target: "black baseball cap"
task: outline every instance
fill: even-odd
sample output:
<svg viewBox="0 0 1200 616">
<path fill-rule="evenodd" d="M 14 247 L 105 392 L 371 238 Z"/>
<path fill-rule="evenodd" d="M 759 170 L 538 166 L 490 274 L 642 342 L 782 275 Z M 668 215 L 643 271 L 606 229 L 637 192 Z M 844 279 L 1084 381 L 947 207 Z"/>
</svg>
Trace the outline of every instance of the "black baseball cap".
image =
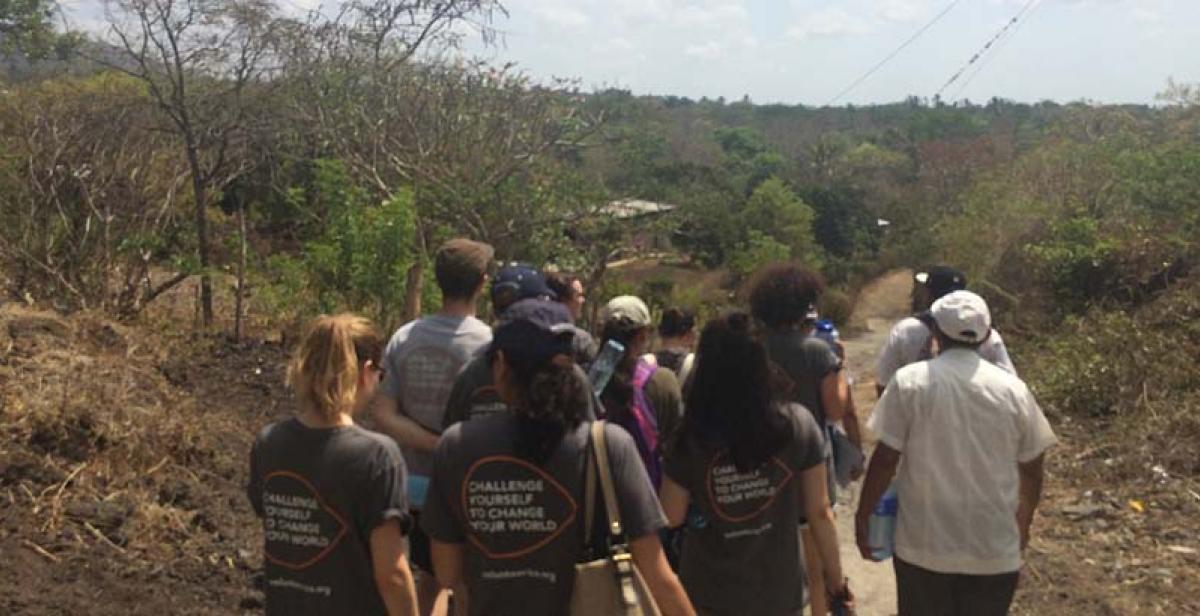
<svg viewBox="0 0 1200 616">
<path fill-rule="evenodd" d="M 498 315 L 514 304 L 522 300 L 537 298 L 546 299 L 556 299 L 557 295 L 547 285 L 544 277 L 538 269 L 528 264 L 512 262 L 502 265 L 494 275 L 491 287 L 491 294 L 493 305 Z"/>
<path fill-rule="evenodd" d="M 964 273 L 952 267 L 939 265 L 928 268 L 926 271 L 917 273 L 914 278 L 927 288 L 934 300 L 938 299 L 950 293 L 966 289 L 967 281 Z"/>
<path fill-rule="evenodd" d="M 489 352 L 502 351 L 508 362 L 519 365 L 539 366 L 559 355 L 573 356 L 574 330 L 569 327 L 570 315 L 565 306 L 556 302 L 537 299 L 527 299 L 514 304 L 506 310 L 502 319 L 493 332 L 493 339 L 489 347 Z"/>
</svg>

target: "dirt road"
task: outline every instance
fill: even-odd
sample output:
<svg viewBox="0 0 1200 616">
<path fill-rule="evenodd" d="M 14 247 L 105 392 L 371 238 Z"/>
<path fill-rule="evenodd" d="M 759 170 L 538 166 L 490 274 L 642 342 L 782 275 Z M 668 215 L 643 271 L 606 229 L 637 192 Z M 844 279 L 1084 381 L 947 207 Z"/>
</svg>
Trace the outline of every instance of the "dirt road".
<svg viewBox="0 0 1200 616">
<path fill-rule="evenodd" d="M 907 314 L 911 288 L 912 272 L 898 269 L 868 284 L 860 294 L 850 321 L 849 334 L 844 339 L 849 373 L 855 378 L 854 397 L 859 411 L 860 421 L 865 422 L 876 400 L 873 377 L 874 363 L 877 352 L 886 339 L 892 324 Z M 889 616 L 896 613 L 896 598 L 894 578 L 891 562 L 875 563 L 866 561 L 859 555 L 854 539 L 853 515 L 858 503 L 861 481 L 840 494 L 838 500 L 838 527 L 843 568 L 857 597 L 858 612 L 859 616 Z M 871 440 L 868 432 L 864 437 Z"/>
</svg>

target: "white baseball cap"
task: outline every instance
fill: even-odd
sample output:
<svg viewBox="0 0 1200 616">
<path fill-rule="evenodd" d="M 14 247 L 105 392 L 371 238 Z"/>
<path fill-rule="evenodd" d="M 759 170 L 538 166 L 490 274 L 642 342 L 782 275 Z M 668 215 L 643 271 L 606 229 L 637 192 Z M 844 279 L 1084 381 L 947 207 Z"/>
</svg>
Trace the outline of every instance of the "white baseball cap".
<svg viewBox="0 0 1200 616">
<path fill-rule="evenodd" d="M 967 343 L 980 343 L 986 339 L 991 329 L 991 318 L 989 309 L 984 299 L 978 295 L 969 291 L 960 290 L 950 293 L 935 301 L 931 308 L 931 313 L 941 332 L 951 339 Z"/>
<path fill-rule="evenodd" d="M 615 297 L 607 303 L 602 314 L 602 320 L 606 322 L 612 320 L 622 320 L 638 327 L 647 327 L 652 325 L 652 318 L 648 307 L 640 298 L 629 295 Z"/>
</svg>

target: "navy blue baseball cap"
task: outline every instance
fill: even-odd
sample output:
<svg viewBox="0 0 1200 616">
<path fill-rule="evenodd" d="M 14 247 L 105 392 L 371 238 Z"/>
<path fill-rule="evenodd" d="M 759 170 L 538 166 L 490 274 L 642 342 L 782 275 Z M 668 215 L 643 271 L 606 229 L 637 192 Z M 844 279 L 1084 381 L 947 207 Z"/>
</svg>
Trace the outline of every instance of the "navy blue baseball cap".
<svg viewBox="0 0 1200 616">
<path fill-rule="evenodd" d="M 493 339 L 489 348 L 489 352 L 502 351 L 509 362 L 521 365 L 541 365 L 559 355 L 573 356 L 574 331 L 570 326 L 570 314 L 565 305 L 540 299 L 527 299 L 515 303 L 507 309 L 493 332 Z"/>
<path fill-rule="evenodd" d="M 556 299 L 557 295 L 548 286 L 544 277 L 538 269 L 528 264 L 512 262 L 501 266 L 492 279 L 491 292 L 492 302 L 497 315 L 520 300 L 537 298 L 546 299 Z"/>
</svg>

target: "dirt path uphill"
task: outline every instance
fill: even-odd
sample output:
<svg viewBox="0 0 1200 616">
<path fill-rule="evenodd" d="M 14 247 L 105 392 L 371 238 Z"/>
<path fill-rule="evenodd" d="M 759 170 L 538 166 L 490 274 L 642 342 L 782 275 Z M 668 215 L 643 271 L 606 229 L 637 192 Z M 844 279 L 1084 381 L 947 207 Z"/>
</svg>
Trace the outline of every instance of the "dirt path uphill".
<svg viewBox="0 0 1200 616">
<path fill-rule="evenodd" d="M 908 270 L 895 270 L 869 283 L 860 293 L 844 339 L 849 374 L 854 378 L 853 394 L 859 411 L 860 421 L 865 422 L 876 400 L 873 376 L 876 353 L 886 340 L 892 324 L 907 315 L 911 290 L 912 272 Z M 854 512 L 857 507 L 861 483 L 855 483 L 848 490 L 844 490 L 838 495 L 837 519 L 843 568 L 857 597 L 858 613 L 862 616 L 888 616 L 896 613 L 896 598 L 894 577 L 891 562 L 873 563 L 861 558 L 855 545 L 853 519 Z M 871 442 L 868 449 L 873 445 L 873 438 L 869 433 L 864 436 Z"/>
</svg>

